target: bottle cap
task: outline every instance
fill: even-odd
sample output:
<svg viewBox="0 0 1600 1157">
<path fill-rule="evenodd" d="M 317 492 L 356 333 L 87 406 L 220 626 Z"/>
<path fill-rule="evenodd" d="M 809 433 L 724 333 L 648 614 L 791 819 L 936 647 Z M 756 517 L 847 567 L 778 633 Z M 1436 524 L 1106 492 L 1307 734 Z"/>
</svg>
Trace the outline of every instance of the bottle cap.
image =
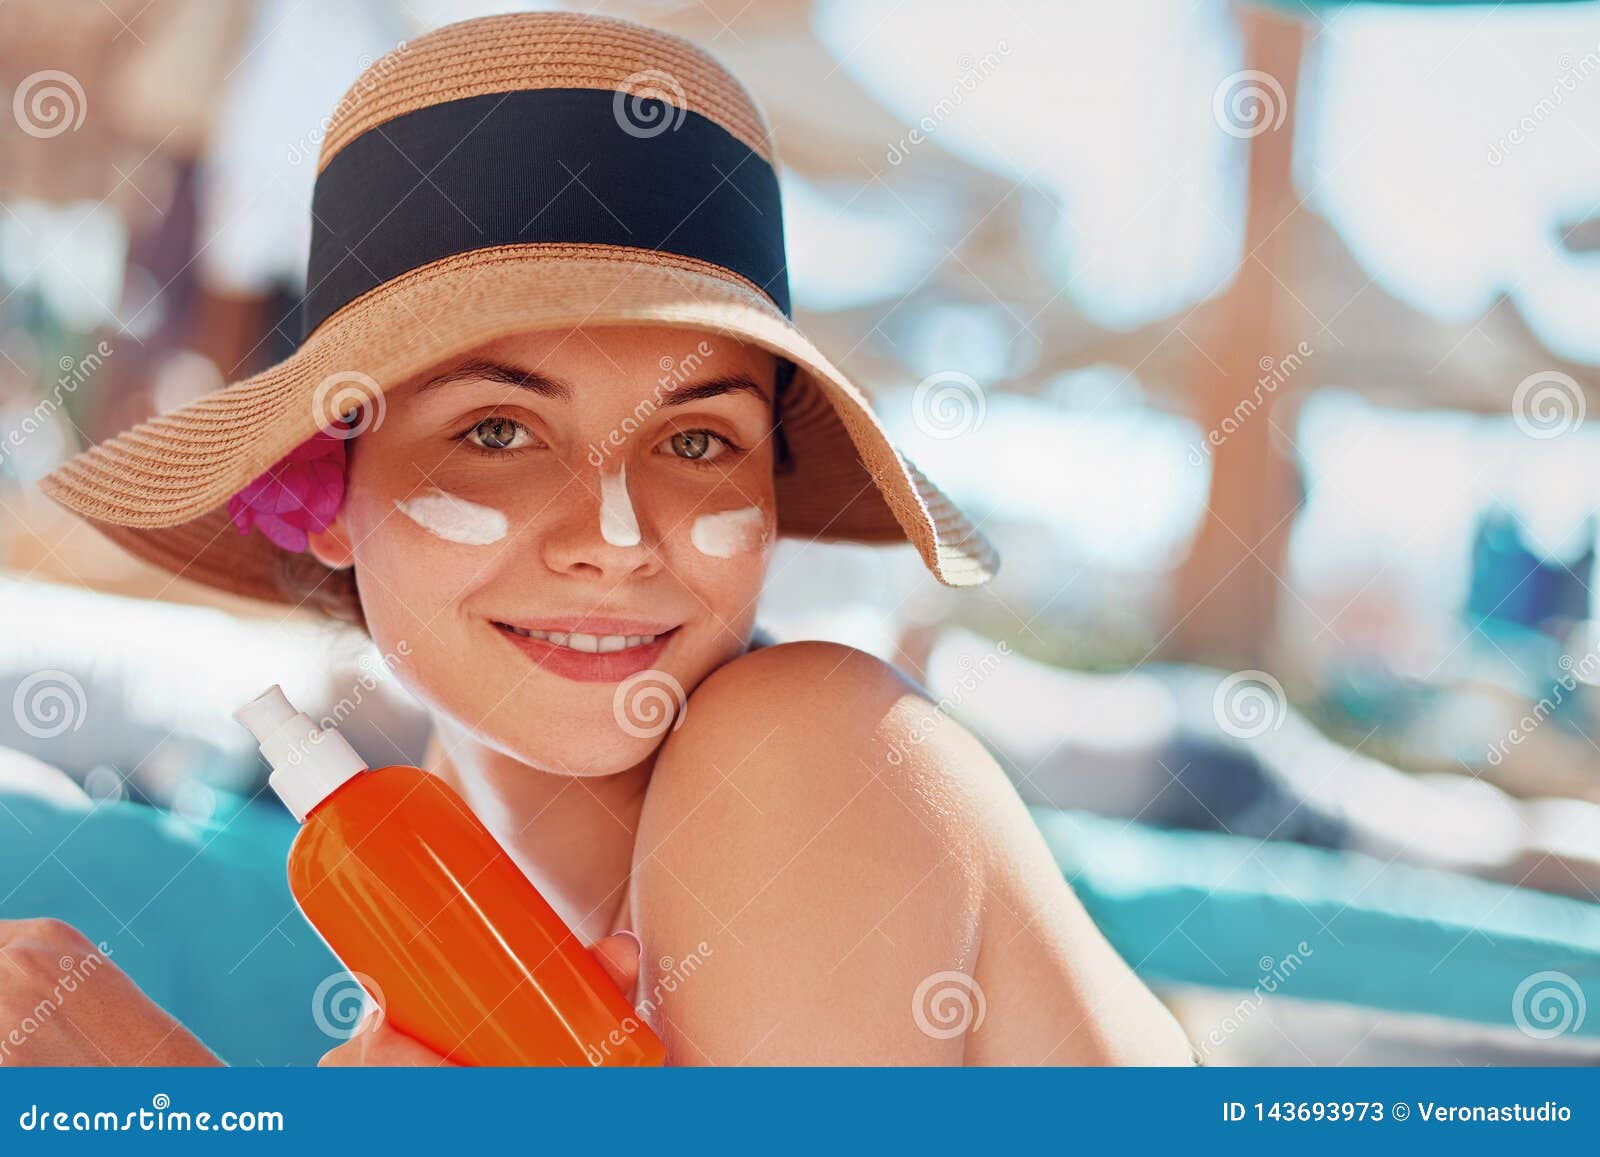
<svg viewBox="0 0 1600 1157">
<path fill-rule="evenodd" d="M 295 709 L 277 684 L 235 711 L 233 716 L 253 734 L 272 769 L 268 783 L 299 821 L 336 789 L 368 766 L 335 729 L 321 730 L 311 718 Z"/>
</svg>

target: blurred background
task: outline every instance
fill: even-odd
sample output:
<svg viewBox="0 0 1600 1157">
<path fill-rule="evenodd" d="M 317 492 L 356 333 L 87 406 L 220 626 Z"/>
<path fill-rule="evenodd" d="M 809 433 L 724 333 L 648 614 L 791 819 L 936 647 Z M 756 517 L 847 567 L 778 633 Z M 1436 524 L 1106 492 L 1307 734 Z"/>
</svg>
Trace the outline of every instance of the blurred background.
<svg viewBox="0 0 1600 1157">
<path fill-rule="evenodd" d="M 1066 872 L 1121 952 L 1159 987 L 1210 1064 L 1593 1063 L 1600 1055 L 1600 805 L 1600 631 L 1593 598 L 1600 419 L 1586 420 L 1600 382 L 1600 8 L 1571 4 L 892 3 L 886 0 L 644 0 L 581 7 L 673 29 L 717 53 L 752 90 L 776 128 L 797 319 L 871 393 L 905 451 L 982 521 L 1006 560 L 995 583 L 970 593 L 937 589 L 910 550 L 788 545 L 778 555 L 762 621 L 780 638 L 836 638 L 897 661 L 991 746 L 1039 818 Z M 317 153 L 330 111 L 361 70 L 405 39 L 452 20 L 539 5 L 419 0 L 2 0 L 0 25 L 0 701 L 0 784 L 36 782 L 37 760 L 67 772 L 89 804 L 162 808 L 202 855 L 236 815 L 277 809 L 231 709 L 273 681 L 316 714 L 356 694 L 348 734 L 371 760 L 417 759 L 425 723 L 357 637 L 205 590 L 133 561 L 38 496 L 36 480 L 82 446 L 272 364 L 293 349 Z M 86 888 L 124 935 L 141 919 Z"/>
</svg>

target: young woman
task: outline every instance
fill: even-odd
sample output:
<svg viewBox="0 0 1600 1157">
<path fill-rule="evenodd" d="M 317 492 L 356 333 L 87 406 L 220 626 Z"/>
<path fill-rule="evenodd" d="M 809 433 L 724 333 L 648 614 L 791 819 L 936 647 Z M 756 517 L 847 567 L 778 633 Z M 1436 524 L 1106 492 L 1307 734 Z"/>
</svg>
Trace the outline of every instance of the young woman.
<svg viewBox="0 0 1600 1157">
<path fill-rule="evenodd" d="M 334 114 L 319 171 L 302 348 L 282 365 L 95 448 L 47 479 L 46 491 L 137 553 L 189 578 L 294 606 L 311 605 L 362 624 L 436 723 L 428 765 L 462 794 L 540 889 L 637 998 L 678 1064 L 906 1064 L 1187 1063 L 1182 1033 L 1086 917 L 1003 773 L 977 742 L 887 664 L 826 642 L 760 645 L 754 619 L 776 536 L 913 542 L 935 576 L 954 586 L 985 581 L 996 563 L 981 535 L 889 445 L 866 400 L 789 321 L 777 186 L 766 129 L 747 93 L 709 57 L 676 38 L 613 20 L 544 14 L 492 18 L 443 28 L 372 65 Z M 203 1047 L 147 1003 L 128 995 L 118 1016 L 85 1026 L 102 1056 L 207 1059 Z M 328 1055 L 329 1064 L 448 1063 L 380 1020 Z M 70 928 L 32 922 L 0 929 L 47 967 Z M 0 1002 L 28 999 L 27 978 L 0 979 Z"/>
</svg>

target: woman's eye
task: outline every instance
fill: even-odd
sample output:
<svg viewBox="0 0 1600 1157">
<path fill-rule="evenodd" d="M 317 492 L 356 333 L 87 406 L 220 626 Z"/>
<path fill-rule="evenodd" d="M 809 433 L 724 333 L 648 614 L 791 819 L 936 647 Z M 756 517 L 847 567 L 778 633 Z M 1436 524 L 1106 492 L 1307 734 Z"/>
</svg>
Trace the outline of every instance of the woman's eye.
<svg viewBox="0 0 1600 1157">
<path fill-rule="evenodd" d="M 470 442 L 484 449 L 494 451 L 518 448 L 532 440 L 529 431 L 519 423 L 505 417 L 493 416 L 480 421 L 468 432 L 467 437 Z"/>
<path fill-rule="evenodd" d="M 693 430 L 674 433 L 662 444 L 668 453 L 685 460 L 713 461 L 728 450 L 730 444 L 726 439 L 707 430 Z"/>
</svg>

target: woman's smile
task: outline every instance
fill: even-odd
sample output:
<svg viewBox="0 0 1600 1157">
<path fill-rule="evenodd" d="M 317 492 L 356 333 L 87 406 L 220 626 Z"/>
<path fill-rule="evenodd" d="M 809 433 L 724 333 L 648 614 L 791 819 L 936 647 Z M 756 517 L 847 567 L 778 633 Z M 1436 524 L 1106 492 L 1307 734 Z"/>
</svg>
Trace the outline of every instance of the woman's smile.
<svg viewBox="0 0 1600 1157">
<path fill-rule="evenodd" d="M 478 742 L 539 768 L 575 775 L 611 775 L 639 766 L 660 746 L 660 736 L 616 726 L 614 686 L 649 670 L 661 671 L 685 692 L 747 648 L 777 530 L 776 476 L 778 360 L 765 349 L 699 332 L 648 325 L 511 334 L 439 363 L 387 390 L 385 416 L 349 446 L 344 500 L 326 529 L 307 540 L 323 564 L 353 567 L 365 624 L 385 654 L 405 638 L 414 649 L 395 674 L 411 693 Z M 696 360 L 661 385 L 663 361 L 686 365 L 689 350 Z M 597 466 L 589 447 L 606 446 Z"/>
<path fill-rule="evenodd" d="M 55 469 L 38 485 L 144 564 L 278 609 L 236 607 L 248 630 L 285 630 L 283 682 L 316 689 L 340 727 L 355 709 L 363 746 L 403 761 L 379 768 L 276 693 L 241 714 L 272 768 L 266 783 L 306 826 L 290 848 L 289 892 L 321 937 L 283 935 L 285 905 L 252 853 L 281 856 L 283 841 L 235 838 L 210 853 L 231 905 L 235 935 L 196 912 L 163 947 L 180 973 L 202 942 L 235 966 L 156 993 L 271 1015 L 283 1062 L 326 1033 L 325 1065 L 586 1064 L 873 1066 L 1190 1063 L 1185 1033 L 1138 976 L 1134 939 L 1106 940 L 1068 881 L 1079 873 L 1046 838 L 1013 778 L 957 716 L 1009 644 L 1000 640 L 937 701 L 885 660 L 835 641 L 774 641 L 756 627 L 771 573 L 799 567 L 765 609 L 834 634 L 870 613 L 866 636 L 938 675 L 947 626 L 985 632 L 1008 619 L 901 589 L 913 555 L 946 587 L 977 587 L 998 565 L 984 534 L 890 442 L 895 426 L 941 441 L 973 432 L 985 409 L 963 342 L 882 316 L 850 351 L 852 366 L 941 369 L 885 410 L 796 324 L 773 126 L 738 77 L 692 42 L 645 25 L 562 11 L 505 13 L 423 33 L 371 64 L 321 124 L 296 349 L 283 360 L 169 410 L 118 363 L 110 399 L 88 377 L 114 350 L 103 341 L 26 421 L 43 422 L 79 384 L 97 437 L 116 415 L 166 410 Z M 51 919 L 0 920 L 0 1043 L 44 1064 L 213 1064 L 220 1059 L 107 959 L 113 950 Z M 246 808 L 229 804 L 225 824 L 126 803 L 97 826 L 132 832 L 141 809 L 158 844 L 129 856 L 91 848 L 109 891 L 158 896 L 196 861 Z M 217 308 L 238 322 L 203 347 L 222 372 L 280 343 L 274 275 L 238 304 L 201 284 L 159 338 L 211 333 Z M 12 705 L 29 738 L 53 738 L 85 721 L 83 688 L 53 669 L 29 676 Z M 275 82 L 321 88 L 336 54 L 309 40 L 255 76 L 243 108 L 271 107 Z M 1072 715 L 1055 679 L 1019 658 L 987 689 L 1003 708 Z M 237 971 L 266 941 L 289 942 L 298 971 L 275 970 L 271 1004 L 230 999 Z M 51 861 L 100 803 L 68 780 L 69 801 L 40 801 L 63 818 L 28 843 Z M 307 637 L 306 610 L 360 626 L 372 647 L 344 689 L 345 640 Z M 944 442 L 970 469 L 1047 485 L 980 443 Z M 144 945 L 70 868 L 93 928 Z M 165 254 L 189 236 L 141 213 L 122 230 Z M 745 55 L 777 72 L 819 63 L 769 36 Z M 36 353 L 93 341 L 93 318 L 45 326 Z M 876 577 L 823 542 L 899 545 Z M 8 897 L 0 877 L 0 914 L 44 915 L 30 870 Z M 341 11 L 326 31 L 333 47 L 384 35 Z M 1061 775 L 1094 778 L 1093 751 L 1045 751 Z M 389 676 L 432 727 L 417 767 L 406 757 L 422 723 L 391 690 Z M 8 783 L 0 786 L 0 867 L 13 862 Z M 827 235 L 805 239 L 836 263 L 872 261 Z M 234 676 L 225 646 L 191 648 L 193 663 Z M 1080 823 L 1065 813 L 1043 830 L 1081 850 Z M 48 1011 L 98 957 L 66 1017 Z M 244 221 L 251 266 L 260 261 L 261 222 Z M 995 365 L 990 376 L 1009 388 L 1030 367 Z M 253 1062 L 262 1050 L 237 1034 L 229 1054 Z M 138 770 L 138 752 L 117 747 L 113 763 Z M 997 503 L 1017 531 L 1029 512 Z M 118 715 L 96 699 L 96 728 Z M 166 596 L 150 574 L 135 593 Z"/>
<path fill-rule="evenodd" d="M 658 622 L 592 617 L 569 617 L 514 623 L 491 619 L 494 628 L 544 670 L 578 682 L 617 682 L 655 666 L 679 627 Z"/>
</svg>

